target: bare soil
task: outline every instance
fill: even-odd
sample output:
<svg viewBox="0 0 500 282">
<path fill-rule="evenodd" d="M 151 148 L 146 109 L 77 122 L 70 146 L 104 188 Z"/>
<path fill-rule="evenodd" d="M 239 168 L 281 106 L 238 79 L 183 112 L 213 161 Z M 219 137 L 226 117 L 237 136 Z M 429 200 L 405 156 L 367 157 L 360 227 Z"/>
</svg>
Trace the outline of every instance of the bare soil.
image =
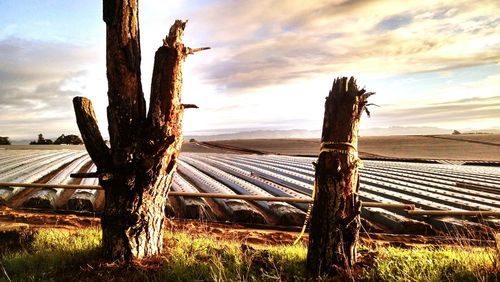
<svg viewBox="0 0 500 282">
<path fill-rule="evenodd" d="M 461 135 L 433 135 L 411 136 L 377 136 L 379 137 L 368 136 L 360 138 L 359 150 L 362 156 L 367 157 L 410 158 L 440 160 L 463 160 L 486 161 L 500 161 L 500 134 L 465 134 Z M 318 154 L 320 147 L 320 141 L 317 139 L 249 139 L 245 140 L 226 140 L 222 141 L 208 142 L 222 147 L 240 148 L 243 150 L 252 150 L 259 151 L 263 153 L 270 153 L 288 155 L 305 155 L 314 156 Z M 188 143 L 183 146 L 183 151 L 194 152 L 221 152 L 220 149 L 202 147 L 192 143 Z"/>
<path fill-rule="evenodd" d="M 100 226 L 100 219 L 96 216 L 85 216 L 73 214 L 64 214 L 52 212 L 42 212 L 25 209 L 13 209 L 6 207 L 0 207 L 0 231 L 3 230 L 22 228 L 36 229 L 41 228 L 61 228 L 71 230 L 75 230 L 80 228 L 95 227 Z"/>
<path fill-rule="evenodd" d="M 416 136 L 397 136 L 375 137 L 365 137 L 360 139 L 360 151 L 388 157 L 405 158 L 437 159 L 456 160 L 500 161 L 500 134 L 490 135 L 471 135 L 467 137 L 479 142 L 477 143 L 469 142 L 460 135 Z"/>
</svg>

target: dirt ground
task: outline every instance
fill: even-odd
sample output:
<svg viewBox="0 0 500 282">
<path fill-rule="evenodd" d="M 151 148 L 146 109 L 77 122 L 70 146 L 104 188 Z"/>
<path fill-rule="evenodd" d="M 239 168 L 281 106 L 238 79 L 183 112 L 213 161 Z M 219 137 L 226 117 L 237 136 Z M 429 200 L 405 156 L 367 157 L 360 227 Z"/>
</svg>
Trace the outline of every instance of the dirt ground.
<svg viewBox="0 0 500 282">
<path fill-rule="evenodd" d="M 166 229 L 173 232 L 180 231 L 187 233 L 194 236 L 204 237 L 210 234 L 210 238 L 221 239 L 243 243 L 261 245 L 289 245 L 293 243 L 299 235 L 299 231 L 278 230 L 263 226 L 253 226 L 230 223 L 223 223 L 209 222 L 197 220 L 167 219 Z M 0 239 L 2 232 L 9 231 L 35 230 L 43 228 L 58 228 L 75 232 L 83 228 L 100 228 L 100 218 L 96 215 L 87 214 L 83 215 L 67 214 L 27 210 L 11 209 L 7 207 L 0 207 Z M 450 237 L 379 233 L 365 232 L 362 230 L 360 237 L 361 243 L 365 245 L 378 245 L 397 246 L 402 247 L 414 245 L 440 245 L 447 244 L 452 245 L 458 243 L 455 239 Z M 487 240 L 471 240 L 467 241 L 472 245 L 490 245 L 494 243 Z M 307 232 L 301 239 L 301 243 L 307 245 L 308 239 Z"/>
<path fill-rule="evenodd" d="M 462 135 L 433 135 L 411 136 L 368 136 L 360 138 L 359 150 L 362 156 L 371 157 L 408 158 L 428 159 L 492 161 L 500 161 L 500 134 L 464 134 Z M 313 156 L 318 154 L 320 147 L 320 141 L 316 139 L 249 139 L 245 140 L 229 140 L 209 142 L 220 145 L 260 151 L 263 153 L 273 153 L 287 155 L 308 155 Z M 186 143 L 183 147 L 183 151 L 188 152 L 221 152 L 215 148 L 201 147 L 191 143 Z"/>
</svg>

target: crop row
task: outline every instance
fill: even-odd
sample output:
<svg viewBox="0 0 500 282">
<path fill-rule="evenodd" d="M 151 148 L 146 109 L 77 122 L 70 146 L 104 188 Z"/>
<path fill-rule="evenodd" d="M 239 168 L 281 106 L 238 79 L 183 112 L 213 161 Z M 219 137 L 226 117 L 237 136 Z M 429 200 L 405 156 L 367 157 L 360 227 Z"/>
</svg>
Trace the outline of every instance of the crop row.
<svg viewBox="0 0 500 282">
<path fill-rule="evenodd" d="M 412 163 L 384 161 L 364 161 L 364 166 L 361 170 L 361 187 L 360 196 L 362 201 L 398 204 L 413 204 L 420 209 L 443 210 L 500 210 L 500 168 L 444 164 Z M 172 191 L 199 192 L 287 197 L 310 199 L 314 180 L 313 158 L 270 155 L 205 154 L 185 153 L 181 157 L 172 187 Z M 261 201 L 249 202 L 232 199 L 210 199 L 179 197 L 171 198 L 167 215 L 188 218 L 218 220 L 247 223 L 300 226 L 303 222 L 308 205 L 303 203 L 268 202 Z M 96 178 L 72 179 L 68 176 L 75 172 L 92 172 L 96 169 L 84 151 L 58 150 L 51 151 L 35 150 L 19 151 L 7 150 L 0 153 L 0 182 L 37 182 L 53 184 L 68 184 L 97 185 Z M 499 227 L 498 220 L 493 217 L 429 217 L 422 215 L 411 215 L 400 209 L 363 207 L 362 214 L 366 227 L 375 230 L 389 230 L 396 233 L 406 233 L 433 234 L 452 231 L 465 232 Z M 0 187 L 0 199 L 9 202 L 19 202 L 25 207 L 51 209 L 57 208 L 93 211 L 100 207 L 98 190 L 80 189 L 76 190 L 50 189 L 26 190 L 22 188 Z"/>
</svg>

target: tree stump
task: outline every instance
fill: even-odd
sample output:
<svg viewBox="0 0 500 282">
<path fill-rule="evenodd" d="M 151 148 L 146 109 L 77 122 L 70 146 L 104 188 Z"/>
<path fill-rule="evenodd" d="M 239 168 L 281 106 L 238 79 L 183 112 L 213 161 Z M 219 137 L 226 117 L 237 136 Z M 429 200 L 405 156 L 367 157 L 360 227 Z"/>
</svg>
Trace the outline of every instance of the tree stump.
<svg viewBox="0 0 500 282">
<path fill-rule="evenodd" d="M 156 51 L 152 78 L 149 111 L 146 116 L 146 105 L 142 89 L 140 63 L 141 58 L 139 34 L 138 7 L 138 0 L 105 0 L 103 4 L 106 27 L 106 60 L 109 104 L 107 111 L 111 148 L 107 146 L 100 134 L 91 103 L 87 98 L 75 97 L 73 101 L 78 125 L 88 153 L 96 165 L 100 184 L 105 190 L 105 204 L 101 222 L 103 234 L 103 249 L 105 258 L 130 260 L 152 256 L 162 252 L 165 209 L 168 202 L 167 196 L 173 177 L 182 142 L 181 123 L 184 107 L 181 103 L 182 67 L 187 55 L 207 48 L 193 49 L 184 46 L 181 39 L 186 22 L 176 20 L 160 48 Z"/>
<path fill-rule="evenodd" d="M 358 167 L 360 163 L 357 152 L 358 142 L 358 129 L 360 118 L 367 105 L 367 97 L 373 94 L 357 87 L 355 79 L 343 77 L 335 79 L 333 86 L 326 100 L 322 137 L 322 148 L 315 166 L 315 195 L 311 217 L 307 264 L 309 278 L 315 280 L 324 276 L 349 278 L 356 259 L 356 247 L 359 235 L 361 202 L 358 195 L 359 189 L 359 180 Z"/>
</svg>

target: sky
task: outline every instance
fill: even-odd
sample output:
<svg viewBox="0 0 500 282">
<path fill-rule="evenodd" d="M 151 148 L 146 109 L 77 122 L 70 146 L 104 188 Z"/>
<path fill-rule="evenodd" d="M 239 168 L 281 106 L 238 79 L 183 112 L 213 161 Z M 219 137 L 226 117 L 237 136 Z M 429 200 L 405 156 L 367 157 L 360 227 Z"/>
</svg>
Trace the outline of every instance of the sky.
<svg viewBox="0 0 500 282">
<path fill-rule="evenodd" d="M 371 117 L 362 116 L 361 131 L 380 127 L 436 127 L 459 130 L 500 128 L 500 1 L 441 1 L 283 0 L 194 0 L 141 0 L 139 9 L 142 57 L 142 77 L 145 96 L 148 101 L 154 54 L 175 19 L 189 20 L 184 39 L 186 45 L 194 48 L 208 46 L 212 49 L 188 57 L 184 68 L 183 103 L 195 103 L 200 109 L 187 111 L 182 125 L 186 135 L 213 134 L 256 130 L 321 129 L 325 99 L 336 76 L 354 76 L 360 86 L 377 93 L 369 99 L 378 106 L 370 107 Z M 65 134 L 78 134 L 71 101 L 74 96 L 84 96 L 92 99 L 102 133 L 107 136 L 106 108 L 107 104 L 107 83 L 105 73 L 105 25 L 102 19 L 102 0 L 22 0 L 0 0 L 0 136 L 8 136 L 12 139 L 36 139 L 38 132 L 52 138 Z"/>
</svg>

